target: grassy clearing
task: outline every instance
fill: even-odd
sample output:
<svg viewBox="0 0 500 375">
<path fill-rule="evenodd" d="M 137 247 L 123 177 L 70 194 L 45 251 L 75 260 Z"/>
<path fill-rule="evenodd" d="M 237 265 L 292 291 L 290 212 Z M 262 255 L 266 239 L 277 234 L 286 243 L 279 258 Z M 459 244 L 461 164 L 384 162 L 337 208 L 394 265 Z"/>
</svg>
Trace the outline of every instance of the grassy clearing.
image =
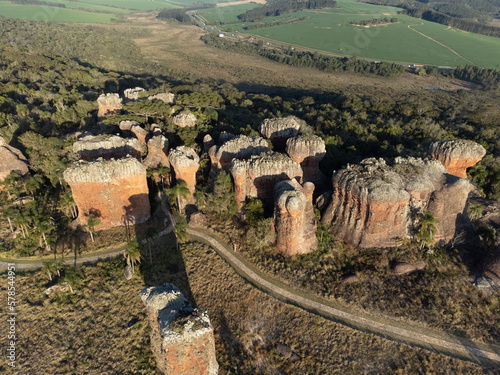
<svg viewBox="0 0 500 375">
<path fill-rule="evenodd" d="M 161 1 L 153 0 L 150 1 L 146 0 L 90 0 L 88 1 L 84 1 L 85 3 L 102 5 L 125 9 L 134 10 L 155 10 L 165 8 L 178 7 L 175 5 L 170 2 Z"/>
<path fill-rule="evenodd" d="M 196 13 L 204 18 L 208 21 L 231 22 L 237 20 L 237 16 L 245 12 L 258 6 L 260 6 L 256 4 L 243 4 L 239 5 L 235 5 L 224 7 L 219 7 L 201 11 L 197 11 Z"/>
</svg>

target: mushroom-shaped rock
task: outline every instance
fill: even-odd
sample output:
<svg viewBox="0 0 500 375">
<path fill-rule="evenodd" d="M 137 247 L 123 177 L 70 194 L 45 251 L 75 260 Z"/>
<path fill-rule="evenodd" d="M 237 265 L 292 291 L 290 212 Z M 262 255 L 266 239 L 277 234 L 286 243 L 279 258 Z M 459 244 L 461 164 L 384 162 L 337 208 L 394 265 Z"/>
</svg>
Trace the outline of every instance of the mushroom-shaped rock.
<svg viewBox="0 0 500 375">
<path fill-rule="evenodd" d="M 393 166 L 387 166 L 384 160 L 368 159 L 363 160 L 360 165 L 352 165 L 334 174 L 332 179 L 333 189 L 332 200 L 323 215 L 322 222 L 332 224 L 334 233 L 353 246 L 366 247 L 384 247 L 395 246 L 398 240 L 415 233 L 415 224 L 419 213 L 428 210 L 433 214 L 436 220 L 437 232 L 433 239 L 439 244 L 445 244 L 452 240 L 460 226 L 469 224 L 466 212 L 467 199 L 471 186 L 468 180 L 455 177 L 447 173 L 443 166 L 437 160 L 429 160 L 396 158 Z"/>
<path fill-rule="evenodd" d="M 277 249 L 286 255 L 290 256 L 298 254 L 305 254 L 316 250 L 318 245 L 316 235 L 316 219 L 312 202 L 312 196 L 314 189 L 314 185 L 309 182 L 305 183 L 303 187 L 294 179 L 278 182 L 275 187 L 275 208 L 274 213 Z"/>
<path fill-rule="evenodd" d="M 189 111 L 184 111 L 179 114 L 175 116 L 173 120 L 174 124 L 178 126 L 183 128 L 186 127 L 194 127 L 196 124 L 197 120 L 195 115 Z"/>
<path fill-rule="evenodd" d="M 13 172 L 19 175 L 23 176 L 29 173 L 27 160 L 24 156 L 21 151 L 11 146 L 6 142 L 2 136 L 0 136 L 0 182 L 4 181 L 9 174 Z"/>
<path fill-rule="evenodd" d="M 134 87 L 136 88 L 126 89 L 124 92 L 124 97 L 129 100 L 132 101 L 134 101 L 139 100 L 140 96 L 140 94 L 146 91 L 144 88 L 138 87 Z"/>
<path fill-rule="evenodd" d="M 97 100 L 98 106 L 98 118 L 102 118 L 108 115 L 117 114 L 121 113 L 122 107 L 122 100 L 119 95 L 120 94 L 114 93 L 109 93 L 107 94 L 103 94 L 99 96 Z"/>
<path fill-rule="evenodd" d="M 130 155 L 140 160 L 141 156 L 141 146 L 137 140 L 138 139 L 126 139 L 118 136 L 101 135 L 99 136 L 88 136 L 78 139 L 78 141 L 73 144 L 73 151 L 81 156 L 81 158 L 86 161 L 91 161 L 99 158 L 100 157 L 106 159 L 118 159 Z"/>
<path fill-rule="evenodd" d="M 155 135 L 147 141 L 148 153 L 146 157 L 143 162 L 144 165 L 149 168 L 158 168 L 159 165 L 163 165 L 165 167 L 169 167 L 170 165 L 167 152 L 168 152 L 168 139 L 162 135 Z"/>
<path fill-rule="evenodd" d="M 243 160 L 233 159 L 230 169 L 230 173 L 232 174 L 235 186 L 235 200 L 240 210 L 243 207 L 246 197 L 271 200 L 273 197 L 274 186 L 280 181 L 292 179 L 302 180 L 302 171 L 299 164 L 295 162 L 285 155 L 272 152 L 268 152 L 257 156 L 253 156 L 247 160 Z"/>
<path fill-rule="evenodd" d="M 180 183 L 185 181 L 192 196 L 195 192 L 196 180 L 196 173 L 199 168 L 199 158 L 194 149 L 185 146 L 181 146 L 174 149 L 172 149 L 169 153 L 168 159 L 174 170 L 177 182 Z"/>
<path fill-rule="evenodd" d="M 202 310 L 193 308 L 176 286 L 172 284 L 166 283 L 160 286 L 146 288 L 139 293 L 146 307 L 147 314 L 150 320 L 151 328 L 151 349 L 156 358 L 159 370 L 166 375 L 216 375 L 219 367 L 216 358 L 213 329 L 207 313 Z"/>
<path fill-rule="evenodd" d="M 121 121 L 119 124 L 120 130 L 125 131 L 123 132 L 131 134 L 136 137 L 139 142 L 143 145 L 146 145 L 146 141 L 149 135 L 148 131 L 147 131 L 143 128 L 141 126 L 138 122 L 125 120 L 126 121 Z"/>
<path fill-rule="evenodd" d="M 468 140 L 457 139 L 457 140 L 435 142 L 431 144 L 429 150 L 432 156 L 433 157 L 441 162 L 446 169 L 448 173 L 461 178 L 467 178 L 466 169 L 475 165 L 483 158 L 486 153 L 485 148 L 476 142 Z"/>
<path fill-rule="evenodd" d="M 325 142 L 319 137 L 315 135 L 302 135 L 295 138 L 289 138 L 286 143 L 286 151 L 290 158 L 301 165 L 304 181 L 310 181 L 316 183 L 320 181 L 321 179 L 319 168 L 319 164 L 326 154 Z"/>
<path fill-rule="evenodd" d="M 283 118 L 267 119 L 262 122 L 260 126 L 260 132 L 265 138 L 270 139 L 272 143 L 275 150 L 282 151 L 286 148 L 286 141 L 290 138 L 297 136 L 301 126 L 297 120 L 297 118 L 293 116 Z"/>
<path fill-rule="evenodd" d="M 88 215 L 92 214 L 101 222 L 95 227 L 97 231 L 114 227 L 145 222 L 150 216 L 150 205 L 148 195 L 148 189 L 146 177 L 146 167 L 133 157 L 129 156 L 118 160 L 108 160 L 100 159 L 92 162 L 80 161 L 75 163 L 65 170 L 63 176 L 71 188 L 74 200 L 78 208 L 79 214 L 73 225 L 87 225 Z"/>
<path fill-rule="evenodd" d="M 168 93 L 160 93 L 150 96 L 148 96 L 148 100 L 153 100 L 151 101 L 158 100 L 165 102 L 167 104 L 174 104 L 175 102 L 175 95 L 172 93 L 166 92 Z"/>
<path fill-rule="evenodd" d="M 212 170 L 215 171 L 228 170 L 233 159 L 241 159 L 239 160 L 247 159 L 254 155 L 258 155 L 269 151 L 267 143 L 262 137 L 252 137 L 244 135 L 239 136 L 229 140 L 220 146 L 212 146 L 209 150 L 209 155 L 211 160 Z"/>
</svg>

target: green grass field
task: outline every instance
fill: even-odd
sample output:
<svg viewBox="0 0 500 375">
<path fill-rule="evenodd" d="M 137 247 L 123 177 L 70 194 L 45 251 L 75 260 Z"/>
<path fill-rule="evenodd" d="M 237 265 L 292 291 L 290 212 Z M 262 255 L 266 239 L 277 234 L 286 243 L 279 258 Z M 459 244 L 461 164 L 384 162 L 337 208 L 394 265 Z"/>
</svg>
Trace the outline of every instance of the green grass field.
<svg viewBox="0 0 500 375">
<path fill-rule="evenodd" d="M 222 7 L 211 8 L 207 10 L 199 11 L 196 13 L 203 18 L 208 21 L 233 21 L 237 20 L 237 16 L 245 12 L 258 6 L 260 6 L 256 4 L 243 4 L 239 5 L 235 5 Z"/>
<path fill-rule="evenodd" d="M 307 20 L 295 23 L 251 30 L 247 32 L 243 29 L 244 23 L 221 26 L 222 30 L 232 29 L 271 42 L 342 55 L 353 55 L 370 59 L 442 66 L 455 66 L 473 64 L 488 68 L 500 69 L 500 38 L 496 38 L 454 30 L 446 26 L 401 15 L 396 15 L 398 8 L 359 3 L 353 0 L 338 0 L 339 9 L 331 9 L 304 11 L 286 14 L 281 16 L 264 18 L 260 23 L 267 23 L 309 16 Z M 349 25 L 350 21 L 387 17 L 398 17 L 400 23 L 366 28 Z M 235 21 L 237 14 L 228 10 L 224 13 L 219 13 L 219 16 L 227 17 L 223 21 Z M 215 9 L 209 11 L 214 14 Z"/>
</svg>

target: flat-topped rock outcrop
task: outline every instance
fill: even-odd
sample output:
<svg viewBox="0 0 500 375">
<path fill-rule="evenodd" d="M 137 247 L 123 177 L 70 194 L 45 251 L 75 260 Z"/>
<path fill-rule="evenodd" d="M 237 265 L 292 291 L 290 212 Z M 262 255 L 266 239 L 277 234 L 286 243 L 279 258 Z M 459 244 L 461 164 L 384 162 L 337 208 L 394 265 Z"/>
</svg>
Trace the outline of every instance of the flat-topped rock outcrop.
<svg viewBox="0 0 500 375">
<path fill-rule="evenodd" d="M 2 136 L 0 136 L 0 182 L 3 182 L 8 175 L 13 172 L 21 176 L 26 176 L 29 172 L 27 159 L 25 158 L 21 151 L 11 146 L 6 142 Z"/>
<path fill-rule="evenodd" d="M 147 91 L 143 88 L 139 87 L 134 87 L 136 88 L 132 88 L 124 90 L 124 97 L 129 100 L 133 100 L 135 101 L 140 99 L 140 94 L 145 92 Z"/>
<path fill-rule="evenodd" d="M 141 146 L 137 139 L 124 138 L 113 135 L 100 135 L 98 136 L 86 136 L 78 139 L 73 145 L 73 151 L 81 156 L 81 158 L 86 161 L 91 161 L 101 157 L 105 159 L 118 159 L 130 155 L 140 160 L 141 158 Z"/>
<path fill-rule="evenodd" d="M 463 178 L 467 178 L 466 169 L 475 165 L 483 158 L 486 153 L 484 147 L 477 143 L 469 140 L 458 139 L 455 140 L 435 142 L 430 145 L 429 151 L 432 156 L 433 157 L 441 162 L 449 174 Z"/>
<path fill-rule="evenodd" d="M 178 183 L 185 182 L 192 195 L 195 193 L 196 179 L 196 173 L 199 168 L 199 157 L 194 149 L 185 146 L 181 146 L 170 151 L 168 157 L 169 161 L 173 168 L 175 173 L 176 179 Z"/>
<path fill-rule="evenodd" d="M 286 146 L 287 139 L 297 136 L 301 127 L 295 116 L 289 116 L 285 118 L 265 119 L 260 125 L 260 132 L 265 138 L 270 139 L 272 143 L 275 150 L 280 151 L 284 151 Z"/>
<path fill-rule="evenodd" d="M 364 159 L 359 165 L 350 165 L 334 174 L 332 179 L 333 193 L 330 203 L 323 215 L 322 222 L 331 224 L 335 234 L 354 246 L 365 247 L 384 247 L 395 246 L 398 239 L 405 239 L 416 232 L 418 214 L 428 210 L 433 214 L 438 223 L 436 223 L 437 232 L 433 239 L 439 244 L 448 243 L 455 235 L 458 226 L 469 224 L 466 209 L 468 194 L 471 188 L 469 181 L 449 174 L 437 160 L 429 160 L 396 158 L 393 166 L 387 166 L 383 159 Z"/>
<path fill-rule="evenodd" d="M 165 102 L 167 104 L 174 104 L 176 99 L 175 94 L 167 92 L 165 93 L 160 93 L 150 96 L 148 96 L 148 100 L 153 100 L 151 101 L 158 100 Z"/>
<path fill-rule="evenodd" d="M 251 159 L 243 160 L 234 159 L 231 163 L 230 172 L 232 174 L 235 186 L 235 192 L 234 196 L 239 208 L 242 208 L 246 198 L 273 199 L 274 195 L 274 187 L 280 181 L 292 179 L 302 180 L 302 170 L 299 164 L 295 162 L 286 155 L 273 152 L 269 152 L 256 156 L 251 156 Z"/>
<path fill-rule="evenodd" d="M 130 134 L 136 137 L 139 142 L 144 145 L 146 145 L 148 135 L 149 135 L 148 131 L 141 127 L 141 125 L 136 121 L 124 120 L 119 123 L 119 126 L 120 130 L 121 130 L 127 134 Z"/>
<path fill-rule="evenodd" d="M 286 151 L 290 158 L 301 165 L 303 172 L 303 180 L 306 182 L 319 182 L 322 176 L 320 175 L 319 164 L 326 154 L 325 142 L 319 136 L 313 135 L 302 135 L 294 138 L 289 138 L 286 142 Z"/>
<path fill-rule="evenodd" d="M 183 111 L 174 117 L 173 120 L 174 124 L 178 126 L 183 128 L 186 127 L 193 127 L 196 125 L 197 119 L 195 115 L 189 111 Z"/>
<path fill-rule="evenodd" d="M 78 208 L 78 216 L 73 225 L 86 225 L 90 214 L 95 215 L 101 222 L 95 227 L 96 231 L 113 227 L 140 223 L 150 219 L 150 207 L 146 177 L 146 167 L 133 157 L 129 156 L 125 158 L 116 160 L 99 159 L 93 162 L 79 161 L 70 166 L 63 174 L 64 178 L 71 188 L 75 203 Z"/>
<path fill-rule="evenodd" d="M 146 157 L 143 162 L 144 165 L 149 168 L 158 168 L 159 165 L 163 165 L 165 167 L 169 167 L 170 163 L 168 157 L 168 149 L 169 145 L 168 140 L 165 136 L 161 135 L 156 135 L 149 139 L 147 143 L 148 153 Z"/>
<path fill-rule="evenodd" d="M 217 375 L 219 366 L 216 359 L 214 335 L 212 325 L 206 312 L 202 310 L 193 308 L 176 286 L 172 284 L 166 283 L 160 286 L 145 288 L 140 293 L 141 298 L 145 305 L 151 324 L 151 349 L 156 358 L 158 369 L 166 375 Z"/>
<path fill-rule="evenodd" d="M 209 154 L 211 161 L 212 171 L 217 172 L 223 170 L 227 171 L 230 167 L 233 159 L 237 159 L 242 160 L 247 159 L 254 155 L 258 155 L 269 151 L 267 143 L 262 137 L 254 137 L 243 135 L 241 135 L 228 140 L 220 146 L 214 145 L 209 150 Z"/>
<path fill-rule="evenodd" d="M 114 93 L 110 93 L 106 94 L 102 94 L 98 97 L 97 101 L 98 105 L 98 118 L 103 118 L 106 116 L 121 113 L 122 109 L 122 100 L 119 95 L 120 94 Z"/>
<path fill-rule="evenodd" d="M 314 184 L 307 182 L 302 187 L 295 179 L 278 182 L 275 186 L 275 196 L 274 225 L 276 233 L 276 246 L 279 251 L 288 256 L 299 254 L 305 254 L 316 250 L 318 244 L 316 234 L 317 224 L 312 201 L 314 189 Z"/>
</svg>

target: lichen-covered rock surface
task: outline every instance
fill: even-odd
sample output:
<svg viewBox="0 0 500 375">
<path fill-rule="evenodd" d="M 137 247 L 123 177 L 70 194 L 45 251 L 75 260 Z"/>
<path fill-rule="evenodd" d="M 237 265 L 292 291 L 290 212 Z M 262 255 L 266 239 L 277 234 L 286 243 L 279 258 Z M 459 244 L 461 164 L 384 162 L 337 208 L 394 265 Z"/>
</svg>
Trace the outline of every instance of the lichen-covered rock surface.
<svg viewBox="0 0 500 375">
<path fill-rule="evenodd" d="M 168 159 L 174 170 L 177 182 L 185 182 L 192 195 L 195 193 L 196 179 L 196 173 L 199 168 L 199 157 L 194 149 L 185 146 L 182 146 L 172 149 L 169 153 Z"/>
<path fill-rule="evenodd" d="M 22 176 L 23 176 L 29 173 L 27 160 L 24 156 L 21 151 L 11 146 L 6 142 L 2 136 L 0 136 L 0 182 L 4 181 L 7 176 L 11 173 L 14 172 Z"/>
<path fill-rule="evenodd" d="M 169 168 L 170 165 L 168 157 L 168 149 L 169 145 L 168 140 L 165 136 L 161 135 L 156 135 L 149 139 L 147 143 L 148 153 L 146 157 L 143 162 L 144 165 L 149 168 L 158 168 L 159 164 Z"/>
<path fill-rule="evenodd" d="M 64 178 L 71 188 L 74 200 L 79 212 L 74 225 L 86 225 L 90 214 L 94 215 L 101 222 L 95 227 L 96 231 L 113 227 L 140 223 L 150 219 L 150 205 L 148 195 L 148 189 L 146 177 L 146 167 L 133 157 L 127 157 L 119 160 L 107 160 L 101 159 L 91 162 L 82 161 L 74 163 L 64 173 Z"/>
<path fill-rule="evenodd" d="M 302 135 L 297 137 L 288 139 L 286 143 L 286 151 L 290 158 L 301 165 L 303 172 L 303 178 L 304 182 L 320 183 L 322 179 L 319 168 L 319 164 L 326 154 L 325 142 L 319 136 L 313 135 Z"/>
<path fill-rule="evenodd" d="M 125 134 L 129 134 L 135 136 L 140 143 L 144 145 L 146 145 L 148 135 L 149 135 L 148 131 L 141 127 L 141 126 L 138 122 L 134 121 L 124 120 L 119 123 L 119 127 Z"/>
<path fill-rule="evenodd" d="M 273 152 L 269 152 L 256 156 L 252 156 L 250 159 L 244 160 L 233 159 L 230 169 L 235 185 L 235 200 L 239 208 L 242 208 L 246 198 L 273 199 L 274 195 L 274 188 L 277 183 L 284 180 L 295 179 L 302 182 L 302 170 L 299 164 L 295 162 L 286 155 Z"/>
<path fill-rule="evenodd" d="M 124 90 L 124 97 L 129 100 L 139 100 L 140 96 L 140 94 L 145 92 L 146 91 L 144 88 L 138 87 L 134 87 L 136 88 L 132 88 Z"/>
<path fill-rule="evenodd" d="M 174 104 L 175 102 L 175 95 L 172 93 L 166 92 L 168 93 L 160 93 L 150 96 L 148 96 L 148 99 L 153 101 L 154 100 L 159 100 L 164 102 L 167 104 Z"/>
<path fill-rule="evenodd" d="M 97 100 L 98 106 L 98 118 L 102 118 L 108 115 L 117 114 L 121 113 L 122 107 L 122 100 L 119 95 L 120 94 L 114 93 L 109 93 L 107 94 L 103 94 L 99 96 Z"/>
<path fill-rule="evenodd" d="M 316 234 L 316 219 L 312 202 L 314 188 L 314 184 L 307 182 L 302 187 L 295 179 L 278 182 L 275 187 L 275 196 L 274 225 L 276 233 L 276 243 L 277 249 L 287 256 L 309 253 L 317 249 L 318 244 Z"/>
<path fill-rule="evenodd" d="M 396 246 L 398 239 L 405 239 L 418 229 L 418 215 L 424 211 L 429 211 L 435 216 L 437 232 L 434 238 L 437 244 L 445 244 L 452 240 L 459 228 L 469 224 L 466 208 L 471 185 L 468 180 L 449 175 L 438 160 L 429 160 L 396 158 L 394 165 L 388 166 L 383 159 L 364 159 L 359 165 L 350 165 L 334 174 L 332 179 L 333 191 L 331 202 L 323 214 L 322 222 L 331 224 L 335 234 L 354 246 L 365 247 L 383 247 Z"/>
<path fill-rule="evenodd" d="M 73 145 L 73 151 L 81 156 L 81 158 L 86 161 L 91 161 L 101 157 L 105 159 L 118 159 L 130 155 L 140 160 L 141 156 L 141 146 L 136 139 L 127 139 L 116 136 L 88 136 L 80 138 Z"/>
<path fill-rule="evenodd" d="M 467 178 L 466 169 L 475 165 L 483 158 L 486 153 L 484 147 L 474 141 L 458 139 L 456 140 L 435 142 L 430 145 L 429 151 L 432 156 L 443 164 L 448 173 L 463 178 Z"/>
<path fill-rule="evenodd" d="M 173 120 L 174 124 L 178 126 L 183 128 L 186 127 L 193 127 L 196 125 L 197 119 L 195 115 L 189 111 L 184 111 L 174 117 Z"/>
<path fill-rule="evenodd" d="M 285 149 L 287 140 L 298 135 L 301 126 L 296 117 L 292 116 L 284 118 L 267 119 L 263 121 L 260 125 L 260 132 L 265 138 L 270 139 L 272 143 L 275 150 L 282 151 Z"/>
<path fill-rule="evenodd" d="M 143 289 L 140 294 L 145 305 L 151 324 L 151 347 L 157 361 L 158 369 L 166 375 L 216 375 L 218 371 L 218 364 L 216 360 L 214 335 L 213 330 L 207 313 L 202 310 L 192 308 L 178 288 L 172 284 L 166 283 L 160 286 Z"/>
</svg>

